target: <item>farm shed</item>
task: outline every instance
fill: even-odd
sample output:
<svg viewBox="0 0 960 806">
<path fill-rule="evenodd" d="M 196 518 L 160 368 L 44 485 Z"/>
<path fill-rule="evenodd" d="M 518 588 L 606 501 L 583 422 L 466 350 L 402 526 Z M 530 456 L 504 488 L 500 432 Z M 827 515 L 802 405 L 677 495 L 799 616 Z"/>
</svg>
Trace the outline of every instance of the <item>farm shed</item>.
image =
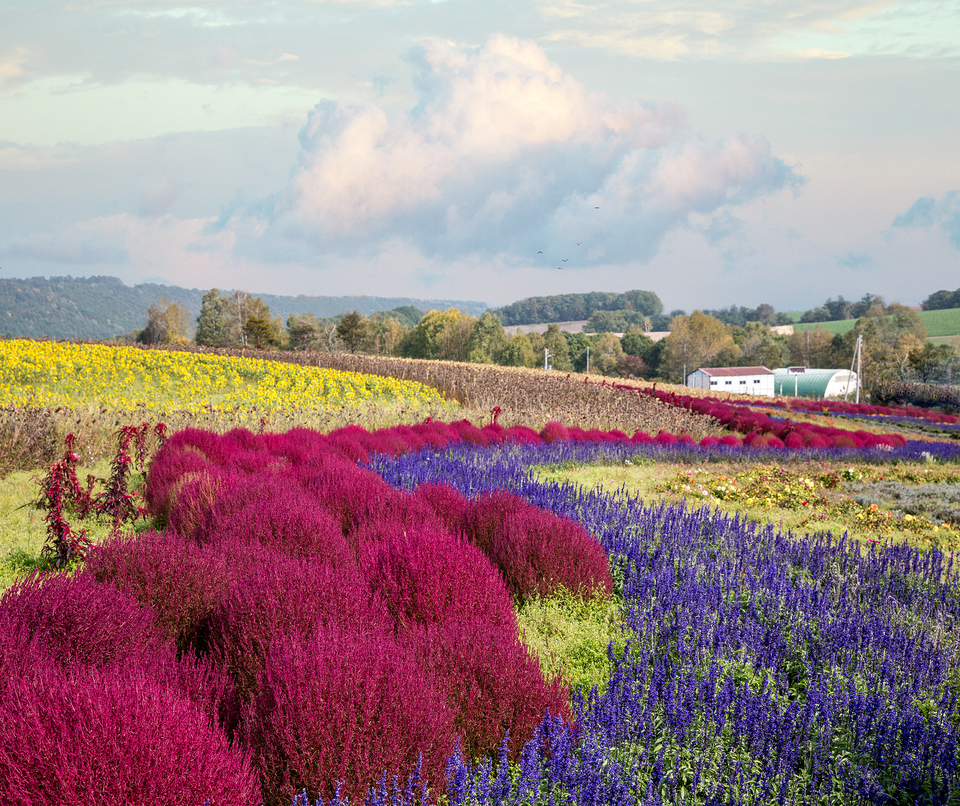
<svg viewBox="0 0 960 806">
<path fill-rule="evenodd" d="M 762 366 L 744 367 L 700 368 L 687 377 L 686 386 L 720 392 L 774 397 L 774 372 Z"/>
<path fill-rule="evenodd" d="M 797 396 L 817 399 L 834 398 L 842 398 L 847 391 L 852 396 L 856 394 L 857 382 L 857 373 L 844 369 L 806 369 L 798 373 L 786 368 L 776 368 L 774 372 L 775 393 L 779 395 Z"/>
</svg>

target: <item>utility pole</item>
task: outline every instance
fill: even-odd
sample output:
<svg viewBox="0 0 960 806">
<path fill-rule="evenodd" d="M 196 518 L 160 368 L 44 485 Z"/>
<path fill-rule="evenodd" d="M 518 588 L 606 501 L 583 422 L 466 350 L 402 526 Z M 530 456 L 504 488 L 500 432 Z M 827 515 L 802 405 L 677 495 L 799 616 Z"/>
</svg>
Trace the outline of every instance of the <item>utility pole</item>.
<svg viewBox="0 0 960 806">
<path fill-rule="evenodd" d="M 553 357 L 553 355 L 546 346 L 544 349 L 544 369 L 550 369 L 553 367 L 549 363 L 549 359 Z"/>
<path fill-rule="evenodd" d="M 589 375 L 590 373 L 590 349 L 588 345 L 586 348 L 586 374 Z"/>
<path fill-rule="evenodd" d="M 862 344 L 863 336 L 858 334 L 856 353 L 857 355 L 857 378 L 856 399 L 856 403 L 859 404 L 861 383 L 862 361 Z"/>
</svg>

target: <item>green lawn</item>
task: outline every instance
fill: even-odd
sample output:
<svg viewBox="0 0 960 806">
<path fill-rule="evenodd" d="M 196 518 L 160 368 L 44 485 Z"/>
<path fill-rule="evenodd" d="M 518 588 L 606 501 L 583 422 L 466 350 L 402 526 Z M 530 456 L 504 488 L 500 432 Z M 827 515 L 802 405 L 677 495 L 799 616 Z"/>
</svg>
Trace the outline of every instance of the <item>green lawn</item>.
<svg viewBox="0 0 960 806">
<path fill-rule="evenodd" d="M 9 474 L 0 479 L 0 592 L 7 589 L 16 579 L 28 573 L 39 565 L 46 534 L 43 513 L 29 504 L 38 496 L 37 473 L 33 471 L 23 471 Z M 110 525 L 97 522 L 92 517 L 82 522 L 71 519 L 71 525 L 76 532 L 85 527 L 94 543 L 99 543 L 111 533 Z M 103 460 L 89 467 L 83 467 L 78 474 L 82 478 L 89 472 L 101 477 L 109 476 L 110 466 L 109 461 Z"/>
</svg>

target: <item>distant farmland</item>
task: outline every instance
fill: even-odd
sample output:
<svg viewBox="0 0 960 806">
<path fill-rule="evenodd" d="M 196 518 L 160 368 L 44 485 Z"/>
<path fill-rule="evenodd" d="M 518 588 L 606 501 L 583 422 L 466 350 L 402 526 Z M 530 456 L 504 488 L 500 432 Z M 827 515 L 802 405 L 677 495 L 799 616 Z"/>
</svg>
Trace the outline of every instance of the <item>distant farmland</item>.
<svg viewBox="0 0 960 806">
<path fill-rule="evenodd" d="M 954 336 L 960 334 L 960 308 L 926 311 L 919 311 L 918 314 L 926 327 L 928 338 Z M 816 323 L 798 323 L 794 324 L 795 331 L 803 331 L 813 329 L 819 326 L 834 334 L 843 334 L 853 329 L 857 321 L 856 319 L 848 319 Z"/>
</svg>

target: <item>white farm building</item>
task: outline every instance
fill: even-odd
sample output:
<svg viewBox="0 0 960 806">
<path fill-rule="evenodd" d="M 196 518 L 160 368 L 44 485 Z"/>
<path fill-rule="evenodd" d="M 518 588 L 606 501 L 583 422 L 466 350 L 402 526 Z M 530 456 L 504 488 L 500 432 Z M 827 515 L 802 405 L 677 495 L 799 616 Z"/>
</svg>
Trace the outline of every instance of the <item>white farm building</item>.
<svg viewBox="0 0 960 806">
<path fill-rule="evenodd" d="M 688 376 L 686 386 L 718 392 L 774 397 L 774 372 L 763 366 L 745 367 L 700 368 Z"/>
</svg>

